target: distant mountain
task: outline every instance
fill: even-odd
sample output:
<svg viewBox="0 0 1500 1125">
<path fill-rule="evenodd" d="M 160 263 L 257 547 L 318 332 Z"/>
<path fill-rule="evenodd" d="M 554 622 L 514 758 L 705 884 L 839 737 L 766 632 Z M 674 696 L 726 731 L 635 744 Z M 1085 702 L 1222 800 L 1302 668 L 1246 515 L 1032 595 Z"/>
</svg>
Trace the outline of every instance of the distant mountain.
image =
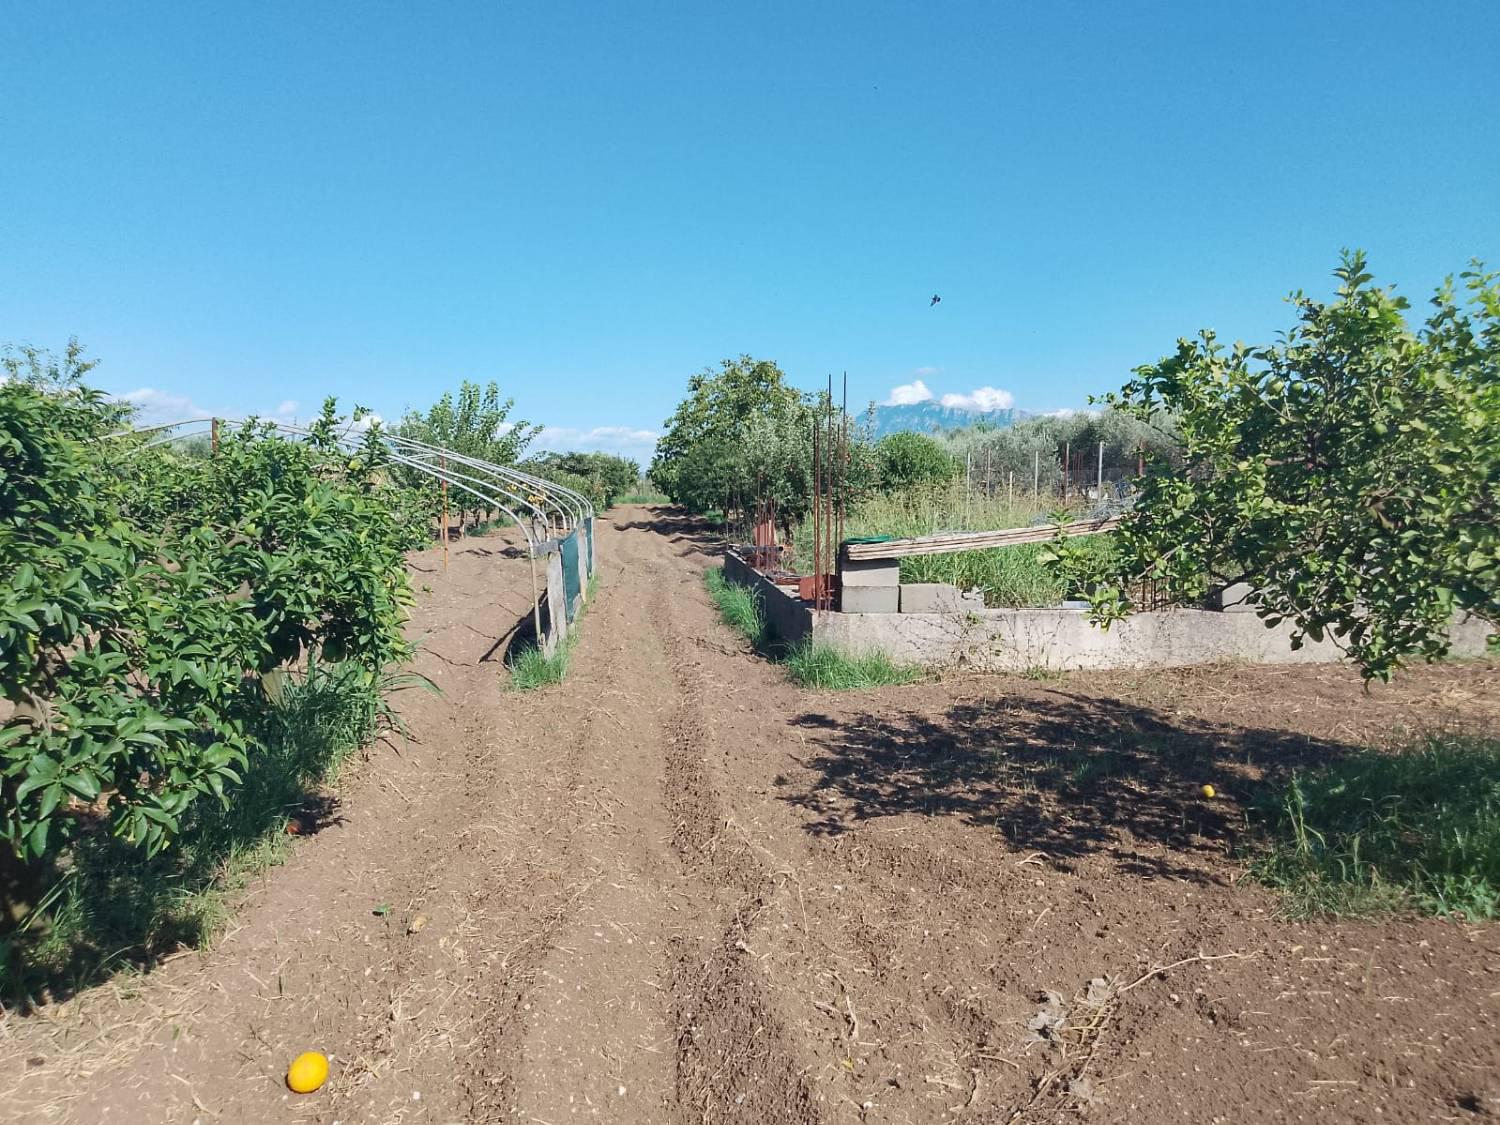
<svg viewBox="0 0 1500 1125">
<path fill-rule="evenodd" d="M 1008 408 L 989 411 L 974 411 L 957 407 L 945 407 L 935 401 L 908 405 L 878 405 L 874 407 L 874 437 L 878 439 L 891 433 L 906 431 L 925 433 L 963 428 L 982 422 L 997 428 L 1004 428 L 1033 415 L 1029 412 L 1014 408 Z"/>
</svg>

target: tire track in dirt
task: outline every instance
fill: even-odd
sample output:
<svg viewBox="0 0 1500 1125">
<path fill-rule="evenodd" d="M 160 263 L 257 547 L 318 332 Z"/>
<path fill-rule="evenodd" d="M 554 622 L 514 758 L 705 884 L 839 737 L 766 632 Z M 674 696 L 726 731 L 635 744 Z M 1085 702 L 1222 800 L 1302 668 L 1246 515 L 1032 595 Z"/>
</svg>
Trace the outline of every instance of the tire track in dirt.
<svg viewBox="0 0 1500 1125">
<path fill-rule="evenodd" d="M 886 1121 L 981 1120 L 1026 1087 L 1004 1056 L 1012 1052 L 1032 998 L 1007 966 L 1006 946 L 1029 921 L 1020 887 L 1030 882 L 1030 868 L 1001 872 L 963 863 L 940 850 L 925 856 L 919 832 L 910 844 L 873 827 L 851 825 L 832 836 L 808 834 L 808 816 L 775 796 L 775 786 L 790 784 L 773 763 L 795 770 L 794 748 L 833 719 L 815 714 L 831 697 L 792 688 L 779 672 L 722 646 L 693 644 L 689 638 L 729 636 L 706 598 L 677 589 L 656 614 L 668 630 L 682 700 L 709 699 L 718 745 L 704 745 L 702 713 L 683 714 L 677 752 L 684 810 L 713 807 L 714 822 L 683 820 L 680 840 L 704 870 L 729 869 L 719 883 L 741 891 L 717 948 L 686 969 L 680 1019 L 701 1038 L 700 1014 L 709 1013 L 707 1050 L 685 1035 L 684 1074 L 715 1090 L 701 1105 L 708 1120 Z M 724 1099 L 747 1074 L 779 1073 L 781 1090 L 796 1089 L 795 1099 L 759 1106 L 739 1118 L 725 1112 Z M 736 1057 L 769 1028 L 776 1047 L 765 1059 Z M 732 705 L 728 686 L 746 691 L 747 706 Z M 943 973 L 931 973 L 935 949 L 942 949 Z M 937 900 L 915 893 L 937 882 Z M 981 932 L 972 925 L 976 913 L 992 922 Z M 685 581 L 698 583 L 702 568 L 695 566 Z"/>
<path fill-rule="evenodd" d="M 728 814 L 709 777 L 705 759 L 716 747 L 703 716 L 704 687 L 691 654 L 696 648 L 679 625 L 676 610 L 681 584 L 698 580 L 702 568 L 655 562 L 651 621 L 669 654 L 676 704 L 666 729 L 664 787 L 666 804 L 673 814 L 672 846 L 718 906 L 720 933 L 713 943 L 676 941 L 673 971 L 673 1013 L 677 1031 L 677 1098 L 680 1121 L 816 1125 L 821 1120 L 767 979 L 751 944 L 755 923 L 766 909 L 777 875 L 754 851 L 749 836 Z"/>
<path fill-rule="evenodd" d="M 591 879 L 565 921 L 552 936 L 528 998 L 527 1028 L 519 1059 L 514 1111 L 518 1117 L 555 1122 L 579 1112 L 618 1122 L 659 1122 L 670 1116 L 674 1095 L 671 1013 L 666 1002 L 668 949 L 679 932 L 692 930 L 699 914 L 668 841 L 670 826 L 661 798 L 661 733 L 656 696 L 666 673 L 665 658 L 647 616 L 647 603 L 633 566 L 611 563 L 562 692 L 572 690 L 590 701 L 579 735 L 580 787 L 578 846 L 572 859 Z M 600 545 L 607 558 L 620 546 L 617 537 L 605 534 Z"/>
</svg>

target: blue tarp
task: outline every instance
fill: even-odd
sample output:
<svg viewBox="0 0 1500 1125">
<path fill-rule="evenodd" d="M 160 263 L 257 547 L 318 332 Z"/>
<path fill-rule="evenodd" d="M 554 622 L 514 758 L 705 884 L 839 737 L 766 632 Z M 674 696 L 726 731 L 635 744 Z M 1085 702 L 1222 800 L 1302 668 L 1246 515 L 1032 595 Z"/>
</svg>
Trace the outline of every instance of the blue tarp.
<svg viewBox="0 0 1500 1125">
<path fill-rule="evenodd" d="M 579 535 L 576 529 L 560 541 L 560 550 L 563 567 L 565 599 L 567 620 L 572 621 L 576 614 L 576 609 L 581 588 L 579 546 Z"/>
</svg>

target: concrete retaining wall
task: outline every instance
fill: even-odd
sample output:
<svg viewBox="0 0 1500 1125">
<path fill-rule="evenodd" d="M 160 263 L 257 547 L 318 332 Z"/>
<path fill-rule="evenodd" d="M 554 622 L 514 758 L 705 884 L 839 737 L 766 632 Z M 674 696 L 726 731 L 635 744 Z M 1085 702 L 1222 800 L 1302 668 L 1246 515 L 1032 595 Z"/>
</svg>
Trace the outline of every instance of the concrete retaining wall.
<svg viewBox="0 0 1500 1125">
<path fill-rule="evenodd" d="M 778 638 L 788 645 L 794 644 L 810 634 L 813 628 L 813 611 L 794 594 L 778 586 L 753 568 L 734 552 L 725 552 L 724 575 L 729 581 L 749 588 L 757 594 L 769 626 Z"/>
<path fill-rule="evenodd" d="M 1182 666 L 1237 661 L 1277 664 L 1335 662 L 1343 658 L 1333 643 L 1306 641 L 1301 649 L 1292 649 L 1290 625 L 1267 627 L 1255 613 L 1178 609 L 1134 614 L 1104 630 L 1092 624 L 1082 609 L 972 609 L 943 613 L 857 613 L 815 612 L 729 552 L 725 562 L 726 578 L 758 590 L 771 627 L 789 644 L 808 636 L 850 653 L 882 651 L 896 661 L 934 667 L 958 665 L 987 671 L 1064 670 Z M 1455 623 L 1452 633 L 1452 655 L 1464 657 L 1485 655 L 1487 635 L 1495 628 L 1477 618 Z"/>
</svg>

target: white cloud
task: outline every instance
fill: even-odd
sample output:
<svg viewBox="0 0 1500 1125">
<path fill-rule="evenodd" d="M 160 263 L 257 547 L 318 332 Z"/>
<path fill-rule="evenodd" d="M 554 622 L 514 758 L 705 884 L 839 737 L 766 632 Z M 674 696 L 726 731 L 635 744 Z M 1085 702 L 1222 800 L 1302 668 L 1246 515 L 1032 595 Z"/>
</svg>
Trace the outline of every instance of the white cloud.
<svg viewBox="0 0 1500 1125">
<path fill-rule="evenodd" d="M 620 426 L 600 426 L 587 429 L 553 426 L 544 426 L 535 443 L 537 451 L 566 452 L 604 452 L 627 457 L 643 462 L 649 460 L 661 435 L 657 431 Z"/>
<path fill-rule="evenodd" d="M 246 412 L 217 405 L 204 405 L 189 395 L 178 394 L 149 387 L 141 387 L 114 397 L 137 407 L 136 426 L 154 426 L 187 419 L 214 417 L 227 421 L 236 421 L 249 417 Z M 287 424 L 296 424 L 300 403 L 296 400 L 283 400 L 272 409 L 258 409 L 251 412 L 261 418 Z M 356 427 L 364 430 L 377 416 L 372 416 Z"/>
<path fill-rule="evenodd" d="M 980 412 L 986 412 L 1010 408 L 1014 403 L 1014 397 L 1011 392 L 986 386 L 976 389 L 968 394 L 946 394 L 941 397 L 941 405 L 945 407 Z"/>
<path fill-rule="evenodd" d="M 116 397 L 137 407 L 137 425 L 156 425 L 184 419 L 207 417 L 213 415 L 213 411 L 196 403 L 188 396 L 178 395 L 148 387 L 142 387 Z"/>
<path fill-rule="evenodd" d="M 894 406 L 914 405 L 933 400 L 934 395 L 920 377 L 913 382 L 893 387 L 889 396 L 881 405 Z M 917 373 L 931 373 L 936 369 L 922 368 Z"/>
</svg>

